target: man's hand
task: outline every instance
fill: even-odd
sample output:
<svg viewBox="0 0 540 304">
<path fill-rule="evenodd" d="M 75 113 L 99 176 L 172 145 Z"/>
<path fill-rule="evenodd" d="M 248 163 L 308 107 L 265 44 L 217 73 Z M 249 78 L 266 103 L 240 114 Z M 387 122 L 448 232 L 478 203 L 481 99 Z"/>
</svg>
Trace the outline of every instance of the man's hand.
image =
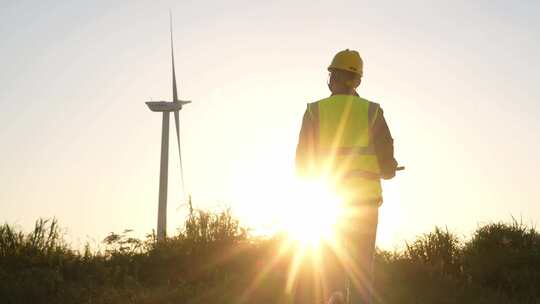
<svg viewBox="0 0 540 304">
<path fill-rule="evenodd" d="M 405 167 L 403 166 L 397 166 L 397 163 L 395 169 L 390 172 L 386 172 L 385 174 L 381 174 L 381 178 L 387 180 L 391 179 L 396 176 L 395 175 L 396 171 L 400 171 L 405 169 Z"/>
<path fill-rule="evenodd" d="M 395 171 L 391 171 L 393 172 L 386 172 L 385 174 L 381 174 L 381 178 L 385 180 L 388 180 L 393 178 L 394 176 L 395 178 Z"/>
</svg>

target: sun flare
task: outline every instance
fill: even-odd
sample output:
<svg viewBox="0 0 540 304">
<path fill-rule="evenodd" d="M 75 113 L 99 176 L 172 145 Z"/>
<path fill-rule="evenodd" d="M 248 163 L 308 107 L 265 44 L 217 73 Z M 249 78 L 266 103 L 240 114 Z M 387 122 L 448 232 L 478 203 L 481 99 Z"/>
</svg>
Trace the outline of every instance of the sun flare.
<svg viewBox="0 0 540 304">
<path fill-rule="evenodd" d="M 291 240 L 295 241 L 305 247 L 316 247 L 323 241 L 332 241 L 336 233 L 336 227 L 343 214 L 342 205 L 342 200 L 336 192 L 329 187 L 329 183 L 322 181 L 298 181 L 293 194 L 287 208 L 283 221 L 283 228 L 286 232 Z"/>
</svg>

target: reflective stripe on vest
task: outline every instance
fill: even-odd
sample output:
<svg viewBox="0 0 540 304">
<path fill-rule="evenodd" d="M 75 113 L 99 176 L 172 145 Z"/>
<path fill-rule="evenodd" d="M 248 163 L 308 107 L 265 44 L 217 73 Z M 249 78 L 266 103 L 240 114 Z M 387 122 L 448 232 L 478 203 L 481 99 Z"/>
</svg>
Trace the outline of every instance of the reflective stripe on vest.
<svg viewBox="0 0 540 304">
<path fill-rule="evenodd" d="M 341 155 L 373 155 L 375 154 L 375 150 L 373 145 L 370 145 L 366 147 L 341 147 L 334 149 L 329 149 L 325 151 L 321 148 L 318 152 L 324 155 L 330 154 Z"/>
</svg>

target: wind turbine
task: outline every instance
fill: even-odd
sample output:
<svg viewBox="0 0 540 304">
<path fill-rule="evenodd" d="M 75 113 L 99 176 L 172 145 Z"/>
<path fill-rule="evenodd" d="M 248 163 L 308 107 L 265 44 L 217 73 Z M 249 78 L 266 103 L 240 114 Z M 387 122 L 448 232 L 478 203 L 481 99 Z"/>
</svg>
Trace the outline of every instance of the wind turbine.
<svg viewBox="0 0 540 304">
<path fill-rule="evenodd" d="M 166 236 L 167 208 L 168 165 L 169 135 L 169 113 L 174 112 L 175 125 L 179 152 L 180 168 L 181 182 L 182 190 L 185 191 L 184 184 L 180 141 L 179 118 L 179 112 L 185 104 L 192 102 L 188 101 L 179 100 L 177 94 L 177 89 L 175 72 L 173 38 L 172 15 L 170 12 L 170 35 L 172 67 L 172 83 L 173 101 L 148 101 L 146 104 L 152 112 L 163 112 L 162 121 L 161 152 L 160 169 L 159 192 L 157 231 L 157 241 L 159 242 L 164 240 Z"/>
</svg>

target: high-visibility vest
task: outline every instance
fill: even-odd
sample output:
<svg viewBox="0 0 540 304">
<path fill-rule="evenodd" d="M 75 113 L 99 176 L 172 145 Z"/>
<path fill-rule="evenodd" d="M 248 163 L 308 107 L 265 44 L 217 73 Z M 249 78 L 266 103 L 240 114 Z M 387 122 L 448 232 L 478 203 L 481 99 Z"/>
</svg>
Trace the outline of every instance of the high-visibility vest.
<svg viewBox="0 0 540 304">
<path fill-rule="evenodd" d="M 347 191 L 347 195 L 357 199 L 370 201 L 374 200 L 379 202 L 382 197 L 382 192 L 380 180 L 380 170 L 373 143 L 372 130 L 373 124 L 379 111 L 379 105 L 357 96 L 349 95 L 335 95 L 308 105 L 309 114 L 316 122 L 315 150 L 319 169 L 338 181 L 338 187 Z"/>
</svg>

